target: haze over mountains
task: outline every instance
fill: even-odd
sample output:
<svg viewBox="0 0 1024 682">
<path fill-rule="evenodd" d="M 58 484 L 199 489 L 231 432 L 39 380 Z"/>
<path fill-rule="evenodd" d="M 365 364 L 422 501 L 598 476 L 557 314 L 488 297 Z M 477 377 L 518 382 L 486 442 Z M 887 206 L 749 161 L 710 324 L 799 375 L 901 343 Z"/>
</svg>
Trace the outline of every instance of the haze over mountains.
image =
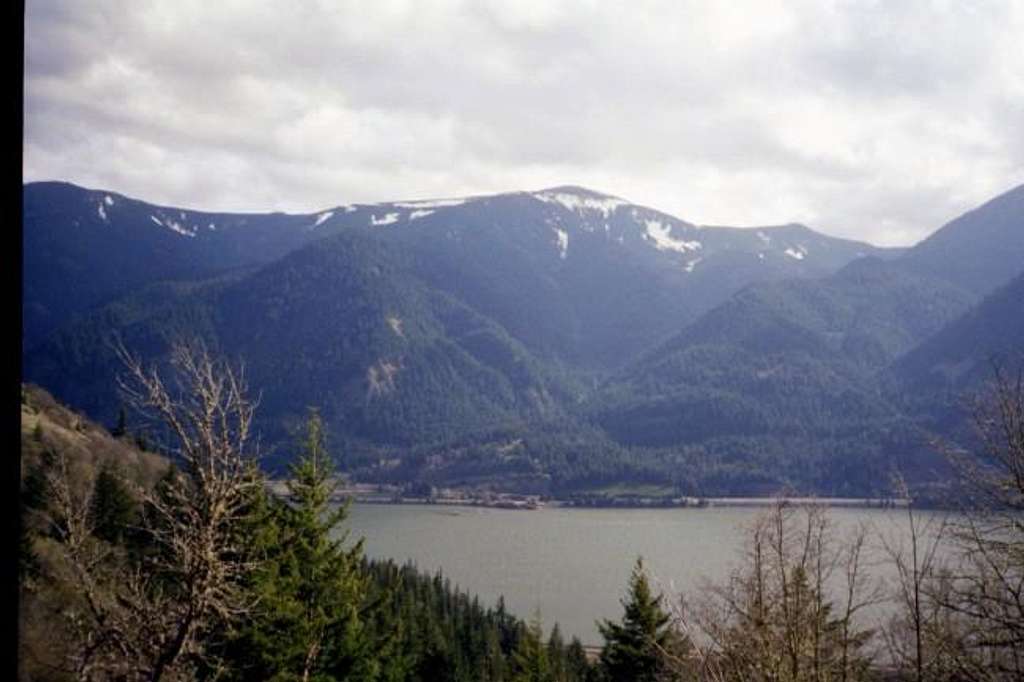
<svg viewBox="0 0 1024 682">
<path fill-rule="evenodd" d="M 62 183 L 35 183 L 24 186 L 24 376 L 99 419 L 110 421 L 118 410 L 111 343 L 115 337 L 146 358 L 160 360 L 173 338 L 197 335 L 228 357 L 245 359 L 253 386 L 264 394 L 259 413 L 272 468 L 288 458 L 288 432 L 313 404 L 321 409 L 349 469 L 367 480 L 473 485 L 560 493 L 598 492 L 625 482 L 686 494 L 771 492 L 783 486 L 826 494 L 881 493 L 894 466 L 923 480 L 938 471 L 922 430 L 951 427 L 953 397 L 983 381 L 988 355 L 1024 349 L 1024 187 L 1019 187 L 954 220 L 912 249 L 886 249 L 825 236 L 799 224 L 753 228 L 701 227 L 618 198 L 575 187 L 467 198 L 340 206 L 314 214 L 216 214 L 166 207 Z"/>
</svg>

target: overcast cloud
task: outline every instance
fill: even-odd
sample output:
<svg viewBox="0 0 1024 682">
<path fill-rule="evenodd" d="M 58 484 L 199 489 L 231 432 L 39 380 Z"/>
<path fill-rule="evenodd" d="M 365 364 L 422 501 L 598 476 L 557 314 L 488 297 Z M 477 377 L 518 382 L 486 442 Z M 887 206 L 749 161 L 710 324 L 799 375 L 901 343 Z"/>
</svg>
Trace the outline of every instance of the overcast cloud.
<svg viewBox="0 0 1024 682">
<path fill-rule="evenodd" d="M 770 2 L 505 0 L 489 2 L 432 1 L 268 2 L 249 0 L 28 1 L 26 9 L 25 179 L 63 179 L 160 203 L 207 209 L 311 211 L 344 203 L 476 194 L 579 183 L 704 224 L 752 225 L 801 221 L 823 232 L 885 244 L 911 244 L 962 212 L 1024 180 L 1024 2 Z"/>
</svg>

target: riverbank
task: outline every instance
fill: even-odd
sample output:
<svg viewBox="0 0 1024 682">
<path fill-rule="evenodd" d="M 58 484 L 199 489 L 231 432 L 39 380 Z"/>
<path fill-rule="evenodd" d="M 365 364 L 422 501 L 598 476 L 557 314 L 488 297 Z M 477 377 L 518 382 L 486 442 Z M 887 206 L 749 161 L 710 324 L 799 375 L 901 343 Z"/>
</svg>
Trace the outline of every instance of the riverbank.
<svg viewBox="0 0 1024 682">
<path fill-rule="evenodd" d="M 660 497 L 579 495 L 563 499 L 500 492 L 472 493 L 455 490 L 434 491 L 428 495 L 412 495 L 405 493 L 399 487 L 368 484 L 338 486 L 334 494 L 335 500 L 341 502 L 348 499 L 360 504 L 418 504 L 493 508 L 529 511 L 545 508 L 577 508 L 598 509 L 602 508 L 645 509 L 731 507 L 747 508 L 771 506 L 781 501 L 794 505 L 814 504 L 837 508 L 866 509 L 886 509 L 907 507 L 909 500 L 896 498 L 786 497 Z M 275 480 L 268 483 L 268 487 L 274 494 L 283 495 L 288 491 L 284 481 Z"/>
</svg>

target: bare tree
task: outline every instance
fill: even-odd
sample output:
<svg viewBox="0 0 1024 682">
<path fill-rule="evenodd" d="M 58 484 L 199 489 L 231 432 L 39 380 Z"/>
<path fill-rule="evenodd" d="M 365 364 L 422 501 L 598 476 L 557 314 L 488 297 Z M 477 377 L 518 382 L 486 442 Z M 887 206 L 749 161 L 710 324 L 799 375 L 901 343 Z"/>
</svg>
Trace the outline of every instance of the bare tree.
<svg viewBox="0 0 1024 682">
<path fill-rule="evenodd" d="M 170 359 L 176 380 L 176 391 L 171 390 L 157 371 L 146 367 L 122 345 L 117 350 L 127 374 L 117 380 L 127 403 L 144 414 L 157 418 L 170 429 L 182 472 L 168 477 L 159 491 L 145 494 L 151 517 L 147 525 L 157 549 L 135 583 L 151 627 L 146 628 L 153 653 L 143 676 L 156 681 L 180 665 L 203 659 L 209 652 L 206 641 L 218 624 L 232 622 L 252 609 L 239 585 L 249 566 L 242 534 L 254 495 L 263 485 L 250 445 L 253 416 L 257 402 L 249 398 L 243 369 L 214 358 L 201 342 L 173 344 Z"/>
<path fill-rule="evenodd" d="M 881 536 L 883 552 L 896 574 L 890 593 L 890 600 L 896 608 L 884 631 L 885 642 L 891 662 L 906 671 L 910 671 L 915 680 L 941 679 L 943 652 L 949 648 L 941 642 L 948 640 L 953 630 L 951 624 L 944 622 L 934 602 L 930 600 L 929 586 L 934 584 L 941 572 L 939 564 L 941 543 L 945 526 L 943 518 L 932 516 L 922 519 L 917 512 L 907 484 L 901 475 L 895 474 L 893 484 L 897 498 L 906 500 L 906 525 L 893 534 Z"/>
<path fill-rule="evenodd" d="M 911 503 L 907 510 L 908 547 L 889 541 L 885 547 L 898 576 L 894 597 L 899 609 L 885 634 L 893 657 L 918 680 L 962 680 L 991 681 L 1024 679 L 1024 379 L 1020 371 L 1011 374 L 996 366 L 991 388 L 973 403 L 973 421 L 981 446 L 980 453 L 940 446 L 955 469 L 964 505 L 961 513 L 939 520 L 935 517 L 922 521 Z M 909 498 L 905 484 L 898 482 L 905 497 Z"/>
<path fill-rule="evenodd" d="M 170 365 L 175 380 L 171 388 L 159 374 L 119 345 L 116 350 L 127 371 L 117 380 L 130 405 L 166 425 L 172 437 L 167 446 L 177 460 L 154 490 L 130 485 L 145 511 L 139 532 L 146 538 L 145 549 L 136 556 L 95 536 L 91 511 L 96 472 L 57 449 L 47 452 L 44 474 L 46 505 L 38 511 L 59 557 L 52 577 L 69 598 L 61 612 L 74 640 L 69 647 L 69 671 L 78 680 L 192 680 L 199 668 L 216 671 L 218 664 L 214 649 L 225 629 L 253 608 L 241 583 L 251 566 L 244 537 L 255 496 L 262 491 L 263 481 L 251 450 L 250 437 L 256 401 L 249 399 L 243 371 L 213 357 L 201 343 L 177 343 L 171 348 Z"/>
<path fill-rule="evenodd" d="M 932 588 L 930 597 L 961 626 L 953 657 L 959 674 L 963 679 L 1024 679 L 1024 368 L 1012 372 L 996 365 L 990 387 L 972 406 L 973 421 L 981 446 L 981 452 L 972 456 L 961 451 L 946 451 L 956 470 L 967 501 L 966 509 L 950 525 L 950 536 L 957 555 L 957 562 Z"/>
<path fill-rule="evenodd" d="M 781 501 L 757 518 L 750 529 L 743 562 L 726 583 L 707 587 L 706 595 L 692 611 L 683 607 L 677 612 L 679 627 L 692 635 L 699 679 L 711 681 L 728 680 L 816 681 L 865 679 L 869 661 L 863 649 L 871 633 L 857 627 L 858 613 L 880 597 L 864 570 L 865 528 L 858 528 L 849 544 L 839 543 L 824 507 L 813 505 L 798 508 Z M 829 598 L 833 591 L 842 596 L 838 603 Z"/>
</svg>

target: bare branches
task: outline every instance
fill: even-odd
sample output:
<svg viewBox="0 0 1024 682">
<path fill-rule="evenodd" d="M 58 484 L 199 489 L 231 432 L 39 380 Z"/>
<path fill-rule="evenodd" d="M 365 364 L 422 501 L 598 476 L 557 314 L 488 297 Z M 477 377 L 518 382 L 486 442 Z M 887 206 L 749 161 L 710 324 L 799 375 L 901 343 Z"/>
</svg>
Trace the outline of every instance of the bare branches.
<svg viewBox="0 0 1024 682">
<path fill-rule="evenodd" d="M 965 510 L 940 525 L 938 532 L 921 522 L 911 505 L 906 512 L 910 549 L 890 544 L 885 547 L 898 573 L 896 599 L 901 611 L 886 632 L 891 651 L 919 680 L 944 679 L 993 680 L 1024 679 L 1024 379 L 1020 371 L 1012 374 L 997 366 L 988 394 L 974 401 L 972 415 L 982 451 L 974 454 L 944 448 L 967 496 Z"/>
<path fill-rule="evenodd" d="M 256 403 L 248 398 L 244 372 L 212 357 L 201 343 L 177 344 L 171 349 L 172 391 L 161 373 L 147 367 L 121 345 L 116 350 L 127 372 L 117 380 L 130 405 L 167 425 L 182 469 L 172 467 L 154 490 L 134 489 L 144 508 L 143 526 L 134 530 L 146 536 L 146 548 L 135 558 L 95 536 L 91 512 L 94 477 L 71 476 L 72 463 L 60 452 L 53 454 L 45 475 L 48 503 L 44 515 L 63 557 L 67 583 L 79 597 L 63 614 L 78 636 L 72 667 L 78 679 L 189 679 L 200 666 L 217 667 L 210 646 L 226 626 L 252 610 L 242 582 L 251 566 L 244 535 L 255 497 L 264 484 L 249 447 Z"/>
<path fill-rule="evenodd" d="M 1011 371 L 997 364 L 993 368 L 993 377 L 985 391 L 971 400 L 969 408 L 974 431 L 980 442 L 980 452 L 972 453 L 939 445 L 954 469 L 965 493 L 970 496 L 969 503 L 972 510 L 998 511 L 1003 510 L 1024 511 L 1024 367 Z"/>
<path fill-rule="evenodd" d="M 929 678 L 936 668 L 936 661 L 941 657 L 935 645 L 948 637 L 948 628 L 944 628 L 933 603 L 929 601 L 927 587 L 937 574 L 940 545 L 945 528 L 945 521 L 930 517 L 922 523 L 911 501 L 906 508 L 906 533 L 897 533 L 896 538 L 882 534 L 881 540 L 884 553 L 896 574 L 895 586 L 890 596 L 898 608 L 885 631 L 885 641 L 891 659 L 903 668 L 913 671 L 915 679 L 919 681 Z M 909 490 L 903 478 L 897 474 L 893 484 L 899 497 L 910 500 Z M 903 541 L 905 536 L 909 547 Z"/>
<path fill-rule="evenodd" d="M 956 623 L 955 640 L 950 648 L 957 669 L 971 671 L 972 679 L 1003 679 L 1024 677 L 1024 505 L 1024 369 L 1011 372 L 997 365 L 987 394 L 974 401 L 972 413 L 975 429 L 983 449 L 980 457 L 971 457 L 955 452 L 951 460 L 965 488 L 972 493 L 971 506 L 950 525 L 950 537 L 958 562 L 929 586 L 929 596 L 949 621 Z"/>
<path fill-rule="evenodd" d="M 175 370 L 179 395 L 172 395 L 162 377 L 120 346 L 117 351 L 128 373 L 118 381 L 128 403 L 140 411 L 154 413 L 175 435 L 185 475 L 171 474 L 159 491 L 147 495 L 152 536 L 160 551 L 151 559 L 150 572 L 177 586 L 177 594 L 166 605 L 169 616 L 163 645 L 153 666 L 153 679 L 157 679 L 182 656 L 203 656 L 200 634 L 217 622 L 228 622 L 250 611 L 238 585 L 249 567 L 240 530 L 255 492 L 263 485 L 248 446 L 256 403 L 248 398 L 244 372 L 212 357 L 201 342 L 175 344 L 171 351 L 171 365 Z"/>
<path fill-rule="evenodd" d="M 694 644 L 694 660 L 699 664 L 688 671 L 709 682 L 724 680 L 857 680 L 866 678 L 869 662 L 863 650 L 870 633 L 857 627 L 857 613 L 880 599 L 880 594 L 864 570 L 865 526 L 857 527 L 849 543 L 840 543 L 824 507 L 816 506 L 797 507 L 781 502 L 757 518 L 749 529 L 744 560 L 725 584 L 707 586 L 704 598 L 693 607 L 681 600 L 676 615 L 676 625 L 687 633 Z M 842 595 L 837 604 L 828 596 L 834 592 Z"/>
</svg>

